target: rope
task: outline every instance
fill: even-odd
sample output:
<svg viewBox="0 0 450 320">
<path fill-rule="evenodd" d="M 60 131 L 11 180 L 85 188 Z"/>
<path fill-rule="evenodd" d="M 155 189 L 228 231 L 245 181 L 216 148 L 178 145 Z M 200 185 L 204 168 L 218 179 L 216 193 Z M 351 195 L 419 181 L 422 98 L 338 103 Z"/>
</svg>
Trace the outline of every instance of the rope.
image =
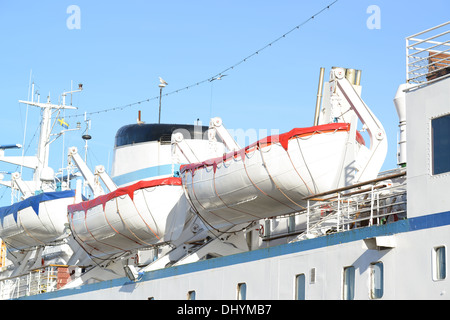
<svg viewBox="0 0 450 320">
<path fill-rule="evenodd" d="M 301 23 L 297 25 L 285 33 L 256 51 L 227 68 L 216 74 L 201 81 L 193 83 L 192 84 L 162 95 L 164 97 L 184 91 L 202 84 L 211 82 L 219 78 L 225 74 L 223 73 L 229 72 L 243 63 L 256 56 L 263 51 L 270 47 L 290 34 L 295 31 L 299 29 L 319 15 L 336 3 L 339 0 L 335 0 L 323 8 Z M 139 101 L 116 107 L 97 111 L 69 116 L 66 116 L 66 118 L 70 118 L 81 117 L 87 115 L 92 115 L 112 111 L 121 110 L 138 105 L 152 101 L 160 98 L 160 95 Z"/>
<path fill-rule="evenodd" d="M 247 175 L 247 176 L 251 182 L 254 186 L 255 187 L 262 193 L 266 196 L 283 205 L 294 211 L 297 211 L 293 208 L 292 208 L 284 203 L 280 201 L 279 200 L 272 197 L 265 192 L 256 185 L 250 177 L 248 173 L 247 168 L 244 161 L 244 168 Z"/>
<path fill-rule="evenodd" d="M 117 249 L 121 251 L 127 251 L 120 248 L 107 243 L 97 240 L 91 232 L 88 227 L 86 217 L 87 219 L 87 213 L 86 213 L 84 218 L 86 230 L 88 231 L 91 236 L 96 242 L 101 243 L 110 247 Z M 101 252 L 105 254 L 107 254 L 106 253 L 98 249 L 96 249 L 96 250 Z"/>
<path fill-rule="evenodd" d="M 146 205 L 148 211 L 153 222 L 157 229 L 157 232 L 160 232 L 158 225 L 147 202 L 147 199 L 145 195 L 145 192 L 154 192 L 156 188 L 157 187 L 152 187 L 153 190 L 151 191 L 146 189 L 142 189 L 142 193 L 144 201 Z M 154 233 L 152 229 L 148 226 L 144 218 L 142 218 L 144 222 L 150 230 Z M 158 239 L 159 241 L 159 238 Z"/>
<path fill-rule="evenodd" d="M 192 199 L 190 198 L 189 193 L 190 192 L 186 191 L 187 197 L 189 201 L 192 205 L 192 207 L 195 211 L 195 212 L 200 219 L 213 230 L 214 230 L 222 234 L 235 234 L 236 232 L 240 232 L 248 228 L 253 222 L 253 221 L 248 225 L 239 230 L 233 231 L 232 232 L 219 230 L 212 225 L 202 216 L 193 203 Z M 221 219 L 229 223 L 234 226 L 237 225 L 219 216 L 212 212 L 204 208 L 204 207 L 199 201 L 195 193 L 193 179 L 192 180 L 192 189 L 195 197 L 198 203 L 204 210 Z M 213 234 L 217 239 L 218 237 L 219 236 Z M 186 175 L 186 171 L 184 174 Z"/>
<path fill-rule="evenodd" d="M 261 218 L 255 215 L 238 209 L 234 208 L 228 206 L 219 195 L 216 188 L 216 182 L 215 180 L 216 172 L 213 173 L 214 189 L 217 196 L 227 208 L 235 211 L 240 212 L 247 215 L 251 216 L 257 219 L 258 220 Z M 243 159 L 242 161 L 244 161 Z"/>
<path fill-rule="evenodd" d="M 145 220 L 140 213 L 133 199 L 132 201 L 134 206 L 139 216 L 142 220 L 146 226 L 153 234 L 159 241 L 160 239 L 160 238 L 152 229 L 146 222 Z M 152 244 L 149 244 L 143 240 L 142 240 L 135 235 L 136 238 L 150 246 L 152 246 Z M 144 195 L 143 193 L 144 200 L 146 204 L 146 205 L 148 209 L 148 206 Z M 156 227 L 158 227 L 153 217 L 153 215 L 151 215 L 155 223 Z M 150 210 L 149 211 L 150 213 Z M 131 230 L 130 231 L 131 233 Z M 133 234 L 134 236 L 134 233 Z"/>
<path fill-rule="evenodd" d="M 117 214 L 118 214 L 126 229 L 137 239 L 150 246 L 151 244 L 146 243 L 146 242 L 141 239 L 134 233 L 130 229 L 125 221 L 122 216 L 119 209 L 118 198 L 120 197 L 117 197 L 115 198 L 116 202 Z M 125 235 L 122 236 L 124 236 L 131 241 L 134 242 L 139 245 L 143 245 L 143 244 L 132 239 Z M 133 204 L 135 203 L 132 200 Z M 105 215 L 106 217 L 106 213 L 105 211 Z M 125 195 L 124 199 L 126 197 Z M 155 235 L 156 237 L 156 234 Z"/>
<path fill-rule="evenodd" d="M 296 139 L 298 147 L 299 150 L 303 160 L 305 164 L 305 166 L 310 176 L 312 182 L 316 190 L 318 190 L 317 185 L 312 175 L 308 165 L 305 158 L 301 146 L 300 148 L 300 144 L 299 139 Z M 311 192 L 311 194 L 314 194 L 314 192 Z"/>
<path fill-rule="evenodd" d="M 305 181 L 300 174 L 295 166 L 288 150 L 286 150 L 286 152 L 291 163 L 295 171 L 302 181 L 303 183 L 310 193 L 311 194 L 313 194 L 313 192 Z"/>
<path fill-rule="evenodd" d="M 214 213 L 215 212 L 210 211 L 203 206 L 198 199 L 195 192 L 194 186 L 193 175 L 192 178 L 192 191 L 195 198 L 197 202 L 204 210 L 217 217 L 233 225 L 235 225 L 230 221 L 229 221 L 226 219 Z M 198 210 L 197 213 L 199 213 Z M 212 227 L 211 224 L 210 226 Z M 208 224 L 209 226 L 209 223 Z"/>
<path fill-rule="evenodd" d="M 271 180 L 275 185 L 278 190 L 290 201 L 297 206 L 303 209 L 307 209 L 305 207 L 297 203 L 284 193 L 275 181 L 269 171 L 268 167 L 266 163 L 263 155 L 263 151 L 260 149 L 261 156 L 263 163 L 264 166 Z"/>
<path fill-rule="evenodd" d="M 20 216 L 18 211 L 17 213 L 18 219 L 20 222 L 20 224 L 25 232 L 26 233 L 27 233 L 29 237 L 30 237 L 39 243 L 40 243 L 45 246 L 45 243 L 36 238 L 27 230 L 23 224 L 21 218 L 21 214 Z"/>
</svg>

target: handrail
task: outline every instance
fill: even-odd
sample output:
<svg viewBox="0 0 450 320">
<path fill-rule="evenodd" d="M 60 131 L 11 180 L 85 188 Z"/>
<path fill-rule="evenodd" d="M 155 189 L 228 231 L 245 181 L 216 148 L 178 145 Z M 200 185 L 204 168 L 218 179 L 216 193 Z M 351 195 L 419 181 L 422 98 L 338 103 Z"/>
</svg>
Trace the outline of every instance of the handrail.
<svg viewBox="0 0 450 320">
<path fill-rule="evenodd" d="M 406 179 L 406 171 L 400 168 L 388 172 L 382 173 L 378 178 L 361 183 L 312 195 L 306 198 L 306 209 L 293 214 L 286 215 L 270 218 L 278 221 L 267 235 L 261 235 L 261 241 L 279 241 L 284 238 L 289 243 L 326 235 L 330 233 L 346 231 L 352 229 L 389 223 L 407 218 Z"/>
<path fill-rule="evenodd" d="M 449 21 L 410 36 L 406 38 L 406 82 L 417 86 L 421 86 L 433 82 L 437 79 L 443 79 L 446 75 L 450 74 L 450 55 L 448 47 L 450 46 L 450 21 Z M 439 33 L 433 34 L 429 33 L 436 30 Z"/>
<path fill-rule="evenodd" d="M 403 172 L 388 175 L 379 177 L 374 179 L 351 185 L 331 190 L 325 192 L 319 193 L 303 198 L 303 200 L 312 200 L 315 198 L 319 198 L 328 195 L 345 191 L 367 185 L 386 180 L 391 179 L 397 178 L 406 175 L 406 171 L 401 171 Z"/>
<path fill-rule="evenodd" d="M 0 279 L 0 300 L 12 299 L 39 294 L 40 293 L 56 291 L 62 284 L 57 281 L 60 280 L 59 268 L 68 268 L 68 265 L 51 264 L 46 266 L 34 269 L 22 275 Z M 76 266 L 76 268 L 82 268 L 77 266 Z"/>
</svg>

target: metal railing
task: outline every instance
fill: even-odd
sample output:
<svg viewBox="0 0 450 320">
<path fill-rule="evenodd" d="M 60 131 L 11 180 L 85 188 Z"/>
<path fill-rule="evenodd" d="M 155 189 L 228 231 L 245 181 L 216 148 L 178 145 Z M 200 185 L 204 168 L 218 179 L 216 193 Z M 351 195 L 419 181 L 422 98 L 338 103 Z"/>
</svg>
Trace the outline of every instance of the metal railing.
<svg viewBox="0 0 450 320">
<path fill-rule="evenodd" d="M 66 266 L 51 265 L 34 270 L 20 276 L 3 279 L 0 280 L 0 300 L 16 299 L 21 297 L 34 295 L 42 293 L 55 291 L 59 288 L 58 281 L 61 278 L 57 276 L 61 268 L 67 269 Z"/>
<path fill-rule="evenodd" d="M 3 271 L 4 268 L 6 268 L 6 245 L 0 238 L 0 272 Z"/>
<path fill-rule="evenodd" d="M 407 218 L 406 179 L 406 171 L 402 169 L 398 169 L 383 173 L 380 177 L 373 180 L 309 196 L 305 198 L 307 209 L 293 214 L 264 220 L 260 226 L 260 236 L 262 241 L 293 242 L 322 236 L 332 233 L 346 231 L 353 229 L 386 224 Z"/>
<path fill-rule="evenodd" d="M 366 185 L 361 185 L 356 188 L 349 188 L 328 194 L 326 198 L 314 198 L 308 199 L 306 214 L 306 230 L 295 239 L 297 241 L 316 237 L 335 232 L 347 231 L 353 229 L 385 224 L 404 219 L 407 217 L 406 204 L 406 187 L 404 173 L 392 175 L 393 179 L 380 180 L 375 183 L 371 183 Z"/>
<path fill-rule="evenodd" d="M 414 86 L 422 85 L 450 75 L 450 21 L 410 36 L 406 38 L 406 82 Z"/>
</svg>

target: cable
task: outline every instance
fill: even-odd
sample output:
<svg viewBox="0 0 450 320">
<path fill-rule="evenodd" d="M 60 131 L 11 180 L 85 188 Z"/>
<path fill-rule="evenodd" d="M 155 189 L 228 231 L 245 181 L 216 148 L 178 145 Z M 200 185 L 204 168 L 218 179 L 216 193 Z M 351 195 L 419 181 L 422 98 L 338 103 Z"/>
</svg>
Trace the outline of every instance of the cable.
<svg viewBox="0 0 450 320">
<path fill-rule="evenodd" d="M 164 97 L 181 92 L 208 82 L 211 82 L 225 75 L 224 73 L 228 72 L 262 52 L 264 50 L 270 47 L 293 32 L 299 29 L 303 26 L 328 9 L 339 0 L 335 0 L 307 19 L 301 23 L 297 25 L 282 35 L 241 60 L 220 72 L 208 78 L 203 80 L 167 93 L 163 94 Z M 120 106 L 112 108 L 96 111 L 81 114 L 66 116 L 66 118 L 72 118 L 79 117 L 87 115 L 92 115 L 112 111 L 120 110 L 144 103 L 159 99 L 160 97 L 159 95 L 154 97 L 135 102 Z"/>
</svg>

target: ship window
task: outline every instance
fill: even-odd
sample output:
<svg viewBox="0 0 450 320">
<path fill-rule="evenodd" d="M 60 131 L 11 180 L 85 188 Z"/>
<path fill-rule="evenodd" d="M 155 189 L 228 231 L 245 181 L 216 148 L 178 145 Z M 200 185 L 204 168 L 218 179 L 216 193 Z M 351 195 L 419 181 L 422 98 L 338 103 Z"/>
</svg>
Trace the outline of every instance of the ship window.
<svg viewBox="0 0 450 320">
<path fill-rule="evenodd" d="M 378 299 L 382 297 L 383 296 L 384 288 L 384 270 L 383 263 L 381 262 L 375 262 L 370 265 L 370 298 L 373 299 Z"/>
<path fill-rule="evenodd" d="M 346 300 L 353 300 L 354 298 L 355 282 L 355 268 L 352 266 L 348 266 L 350 267 L 345 267 L 343 271 L 343 299 Z"/>
<path fill-rule="evenodd" d="M 305 292 L 306 280 L 305 274 L 297 274 L 295 278 L 295 299 L 298 300 L 305 300 L 306 296 Z"/>
<path fill-rule="evenodd" d="M 450 172 L 450 115 L 437 118 L 431 120 L 432 134 L 432 171 L 433 175 L 442 174 L 440 173 Z"/>
<path fill-rule="evenodd" d="M 436 280 L 442 280 L 446 278 L 446 251 L 444 246 L 442 246 L 434 248 L 433 253 L 434 274 L 433 279 Z"/>
<path fill-rule="evenodd" d="M 272 220 L 269 219 L 265 220 L 264 231 L 264 237 L 270 237 L 271 233 L 271 221 Z"/>
<path fill-rule="evenodd" d="M 290 217 L 289 215 L 288 222 L 288 232 L 291 233 L 295 231 L 295 215 L 291 215 Z"/>
<path fill-rule="evenodd" d="M 246 300 L 246 294 L 247 288 L 246 283 L 240 283 L 238 284 L 237 293 L 237 299 L 240 300 Z"/>
<path fill-rule="evenodd" d="M 189 291 L 187 295 L 187 299 L 190 300 L 196 300 L 196 293 L 193 289 L 193 291 Z"/>
<path fill-rule="evenodd" d="M 316 268 L 311 268 L 310 271 L 310 284 L 315 284 L 316 280 Z"/>
</svg>

